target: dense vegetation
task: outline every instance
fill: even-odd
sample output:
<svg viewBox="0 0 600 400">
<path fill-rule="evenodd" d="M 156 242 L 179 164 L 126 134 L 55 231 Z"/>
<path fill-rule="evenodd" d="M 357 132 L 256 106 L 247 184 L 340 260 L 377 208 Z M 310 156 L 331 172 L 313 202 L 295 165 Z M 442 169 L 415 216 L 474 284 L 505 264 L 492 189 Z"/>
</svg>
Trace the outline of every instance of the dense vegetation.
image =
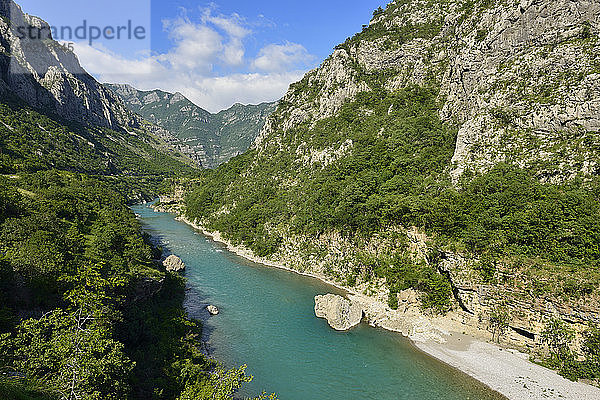
<svg viewBox="0 0 600 400">
<path fill-rule="evenodd" d="M 262 157 L 252 150 L 216 170 L 207 173 L 186 201 L 189 217 L 203 219 L 211 229 L 219 230 L 236 242 L 244 244 L 262 256 L 274 253 L 281 242 L 281 227 L 291 227 L 296 234 L 315 235 L 331 230 L 340 231 L 351 237 L 365 237 L 393 226 L 417 226 L 435 236 L 439 246 L 450 246 L 485 258 L 481 268 L 485 280 L 493 279 L 497 261 L 507 254 L 518 256 L 526 264 L 538 259 L 542 263 L 547 262 L 566 274 L 576 271 L 588 271 L 581 277 L 591 282 L 597 278 L 595 271 L 600 259 L 600 189 L 597 181 L 580 182 L 576 180 L 560 185 L 540 183 L 534 172 L 508 164 L 500 164 L 483 175 L 466 174 L 458 187 L 451 185 L 446 169 L 454 150 L 455 130 L 441 122 L 437 116 L 436 91 L 431 88 L 412 87 L 392 93 L 378 92 L 362 93 L 355 102 L 345 105 L 339 115 L 319 122 L 310 129 L 304 126 L 282 136 L 283 152 L 270 146 Z M 294 158 L 284 150 L 297 148 L 336 149 L 350 139 L 352 147 L 335 162 L 308 164 L 302 156 Z M 399 281 L 396 272 L 380 265 L 394 265 L 388 261 L 379 260 L 371 270 L 393 282 Z M 439 287 L 448 294 L 446 286 L 427 279 L 425 286 Z"/>
<path fill-rule="evenodd" d="M 345 106 L 338 116 L 321 121 L 310 131 L 305 125 L 284 136 L 283 146 L 290 149 L 301 145 L 310 148 L 325 149 L 351 140 L 351 149 L 336 162 L 327 164 L 317 161 L 315 165 L 305 165 L 302 159 L 295 159 L 284 151 L 273 151 L 261 159 L 261 164 L 248 173 L 246 169 L 256 155 L 254 151 L 246 153 L 215 171 L 208 172 L 199 186 L 187 200 L 188 212 L 191 217 L 204 217 L 219 214 L 211 223 L 211 227 L 226 233 L 234 240 L 245 244 L 264 256 L 276 250 L 278 238 L 267 232 L 266 226 L 290 222 L 297 232 L 312 234 L 335 228 L 347 233 L 370 234 L 404 217 L 420 199 L 422 193 L 437 192 L 442 183 L 438 179 L 452 155 L 456 132 L 440 122 L 436 112 L 435 89 L 414 87 L 390 95 L 383 92 L 362 94 L 357 101 Z M 364 107 L 376 105 L 374 112 L 365 116 Z M 284 179 L 294 180 L 294 184 L 282 185 Z M 217 213 L 225 205 L 229 208 L 227 213 Z M 230 186 L 242 174 L 241 182 Z"/>
<path fill-rule="evenodd" d="M 0 314 L 0 398 L 67 399 L 104 399 L 149 398 L 164 399 L 188 398 L 186 393 L 204 393 L 199 398 L 229 398 L 230 393 L 214 385 L 215 376 L 227 375 L 229 389 L 248 379 L 242 372 L 226 372 L 198 351 L 201 326 L 187 319 L 181 305 L 184 291 L 182 278 L 163 270 L 153 259 L 160 254 L 141 233 L 138 221 L 126 205 L 126 199 L 108 184 L 88 176 L 50 170 L 9 179 L 0 177 L 0 235 L 2 300 Z M 220 390 L 222 397 L 210 397 Z"/>
<path fill-rule="evenodd" d="M 389 306 L 398 307 L 396 293 L 412 287 L 423 293 L 422 306 L 434 312 L 445 312 L 452 307 L 453 290 L 450 279 L 438 269 L 440 250 L 452 250 L 477 261 L 472 265 L 482 284 L 509 284 L 501 279 L 518 274 L 520 281 L 535 296 L 553 296 L 577 300 L 596 291 L 600 277 L 600 180 L 596 177 L 578 177 L 561 184 L 543 183 L 534 168 L 521 168 L 508 160 L 483 173 L 466 172 L 458 184 L 452 184 L 448 171 L 456 140 L 456 130 L 439 119 L 436 87 L 433 83 L 423 87 L 409 87 L 392 92 L 379 89 L 361 93 L 333 117 L 296 127 L 286 132 L 276 132 L 259 148 L 236 158 L 214 171 L 206 172 L 186 199 L 188 218 L 197 218 L 210 229 L 220 231 L 233 242 L 243 244 L 262 257 L 279 251 L 285 235 L 316 238 L 328 232 L 339 232 L 359 247 L 375 234 L 394 231 L 396 227 L 416 227 L 432 238 L 431 251 L 424 260 L 414 260 L 405 242 L 397 240 L 393 249 L 375 254 L 361 253 L 347 276 L 337 276 L 351 286 L 360 275 L 363 280 L 384 276 L 390 291 Z M 580 365 L 573 359 L 570 365 L 576 365 L 577 374 L 563 372 L 568 376 L 593 377 L 599 375 L 596 363 Z M 310 92 L 311 88 L 300 81 L 298 90 Z M 497 318 L 499 328 L 507 324 Z M 282 102 L 279 113 L 289 105 Z M 319 257 L 316 252 L 305 257 Z"/>
<path fill-rule="evenodd" d="M 520 255 L 531 258 L 539 257 L 556 264 L 582 266 L 592 270 L 598 267 L 600 260 L 600 212 L 598 180 L 585 182 L 577 180 L 558 185 L 541 183 L 532 173 L 507 164 L 499 164 L 484 175 L 472 178 L 466 177 L 461 190 L 449 188 L 432 200 L 422 214 L 422 225 L 448 239 L 459 239 L 468 251 L 479 254 L 488 253 L 498 258 L 505 254 Z"/>
<path fill-rule="evenodd" d="M 76 123 L 63 121 L 27 106 L 21 100 L 7 96 L 0 105 L 0 173 L 4 174 L 39 171 L 53 168 L 97 175 L 123 175 L 141 177 L 155 175 L 189 174 L 193 172 L 192 168 L 185 164 L 188 160 L 184 157 L 171 152 L 170 156 L 158 139 L 139 129 L 133 132 L 117 131 L 102 128 L 81 126 Z"/>
<path fill-rule="evenodd" d="M 242 368 L 228 371 L 200 352 L 202 325 L 187 318 L 182 305 L 185 287 L 182 277 L 165 271 L 160 262 L 161 250 L 152 244 L 127 205 L 133 201 L 155 197 L 167 178 L 175 174 L 186 176 L 195 173 L 190 167 L 164 153 L 154 138 L 141 131 L 134 134 L 66 124 L 54 117 L 32 109 L 15 100 L 5 99 L 0 109 L 0 398 L 36 400 L 79 399 L 231 399 L 237 388 L 250 379 Z"/>
</svg>

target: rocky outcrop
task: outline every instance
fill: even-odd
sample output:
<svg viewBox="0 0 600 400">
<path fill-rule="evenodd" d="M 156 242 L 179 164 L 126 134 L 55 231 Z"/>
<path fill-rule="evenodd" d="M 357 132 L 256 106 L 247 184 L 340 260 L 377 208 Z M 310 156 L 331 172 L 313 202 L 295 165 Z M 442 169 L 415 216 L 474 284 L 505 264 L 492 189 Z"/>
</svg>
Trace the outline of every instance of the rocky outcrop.
<svg viewBox="0 0 600 400">
<path fill-rule="evenodd" d="M 498 263 L 496 275 L 498 279 L 493 282 L 484 282 L 475 270 L 478 260 L 446 251 L 441 254 L 439 269 L 448 276 L 454 289 L 455 300 L 463 322 L 471 326 L 480 326 L 489 330 L 493 329 L 492 315 L 500 310 L 506 313 L 507 318 L 506 325 L 499 340 L 503 343 L 525 350 L 536 350 L 543 346 L 542 333 L 547 322 L 553 319 L 560 319 L 568 323 L 576 334 L 576 342 L 582 339 L 580 333 L 586 330 L 591 324 L 596 325 L 600 322 L 600 297 L 592 290 L 578 298 L 568 298 L 556 292 L 548 291 L 542 296 L 536 296 L 532 294 L 536 286 L 543 284 L 556 288 L 564 284 L 550 274 L 533 279 L 520 271 Z"/>
<path fill-rule="evenodd" d="M 183 207 L 186 189 L 181 182 L 175 183 L 172 188 L 172 192 L 168 195 L 164 195 L 159 196 L 159 200 L 151 206 L 157 212 L 172 213 L 176 213 L 181 214 Z"/>
<path fill-rule="evenodd" d="M 157 212 L 170 213 L 170 212 L 175 213 L 179 212 L 181 209 L 181 202 L 170 197 L 161 196 L 160 200 L 151 207 Z"/>
<path fill-rule="evenodd" d="M 315 313 L 317 317 L 326 319 L 329 325 L 334 329 L 340 331 L 348 330 L 360 323 L 363 315 L 363 311 L 360 305 L 349 300 L 341 296 L 332 294 L 328 294 L 323 296 L 319 295 L 315 297 Z"/>
<path fill-rule="evenodd" d="M 163 262 L 163 266 L 165 267 L 167 271 L 172 272 L 181 272 L 185 270 L 185 265 L 181 259 L 178 256 L 174 255 L 169 255 Z"/>
<path fill-rule="evenodd" d="M 25 14 L 18 5 L 11 0 L 0 0 L 0 86 L 2 91 L 14 93 L 31 106 L 59 116 L 64 119 L 90 125 L 118 129 L 122 127 L 139 127 L 140 121 L 113 93 L 106 89 L 84 70 L 73 52 L 52 39 L 48 23 L 38 18 Z M 20 28 L 27 32 L 29 27 L 42 29 L 42 37 L 33 39 L 18 32 Z"/>
<path fill-rule="evenodd" d="M 134 290 L 132 298 L 130 301 L 134 302 L 138 302 L 145 301 L 153 297 L 160 292 L 163 288 L 164 280 L 162 279 L 158 281 L 150 278 L 144 278 L 135 282 Z"/>
<path fill-rule="evenodd" d="M 451 66 L 446 72 L 442 86 L 442 95 L 448 97 L 441 115 L 461 123 L 453 162 L 456 166 L 452 173 L 456 180 L 465 169 L 485 170 L 498 161 L 511 161 L 527 167 L 546 162 L 553 169 L 539 172 L 556 180 L 570 179 L 578 173 L 587 174 L 593 171 L 597 157 L 585 147 L 578 150 L 571 147 L 578 141 L 564 142 L 564 132 L 582 140 L 594 141 L 600 128 L 600 65 L 598 36 L 600 27 L 600 4 L 596 1 L 576 1 L 564 0 L 542 1 L 526 0 L 510 8 L 497 5 L 481 11 L 479 20 L 471 23 L 475 34 L 465 35 L 465 44 L 454 54 Z M 558 159 L 556 145 L 563 148 Z"/>
<path fill-rule="evenodd" d="M 419 298 L 419 293 L 413 289 L 408 289 L 400 292 L 397 296 L 398 300 L 398 307 L 392 310 L 386 303 L 388 294 L 370 297 L 359 294 L 350 295 L 351 301 L 360 305 L 364 311 L 364 318 L 367 323 L 373 326 L 400 333 L 405 336 L 416 342 L 431 342 L 444 343 L 446 340 L 447 332 L 440 328 L 445 321 L 435 321 L 428 315 L 423 312 Z"/>
</svg>

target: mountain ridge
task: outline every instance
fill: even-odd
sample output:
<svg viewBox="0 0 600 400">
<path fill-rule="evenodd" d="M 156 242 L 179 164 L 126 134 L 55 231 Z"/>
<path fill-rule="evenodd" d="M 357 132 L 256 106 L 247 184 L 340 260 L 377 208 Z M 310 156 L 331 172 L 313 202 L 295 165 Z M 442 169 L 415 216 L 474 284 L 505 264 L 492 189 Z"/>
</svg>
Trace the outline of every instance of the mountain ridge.
<svg viewBox="0 0 600 400">
<path fill-rule="evenodd" d="M 263 126 L 266 119 L 275 108 L 277 102 L 266 102 L 255 105 L 244 105 L 236 103 L 228 109 L 215 113 L 211 113 L 196 105 L 180 93 L 171 93 L 158 89 L 146 91 L 138 90 L 128 84 L 104 84 L 111 90 L 133 111 L 152 123 L 160 126 L 170 132 L 182 142 L 173 144 L 182 152 L 190 156 L 198 158 L 205 167 L 212 168 L 247 150 L 255 140 Z"/>
<path fill-rule="evenodd" d="M 190 171 L 197 167 L 194 160 L 180 153 L 168 143 L 173 139 L 169 133 L 149 124 L 127 109 L 119 98 L 99 83 L 81 67 L 75 53 L 53 40 L 50 34 L 36 38 L 19 34 L 20 27 L 32 27 L 50 32 L 49 25 L 42 19 L 25 14 L 19 6 L 11 0 L 0 0 L 0 86 L 1 96 L 0 113 L 2 136 L 1 169 L 7 173 L 28 172 L 52 168 L 83 173 L 102 175 L 159 175 L 166 173 Z M 162 163 L 157 160 L 162 157 Z"/>
<path fill-rule="evenodd" d="M 2 33 L 0 43 L 0 76 L 5 90 L 9 89 L 32 106 L 55 114 L 65 119 L 86 124 L 118 129 L 122 126 L 138 128 L 140 121 L 126 109 L 123 103 L 101 85 L 81 67 L 76 55 L 71 51 L 53 40 L 47 23 L 41 19 L 24 13 L 19 5 L 10 0 L 0 0 L 0 32 Z M 21 37 L 17 31 L 21 27 L 33 26 L 49 33 L 39 38 L 32 38 L 28 35 Z"/>
<path fill-rule="evenodd" d="M 313 123 L 337 113 L 345 102 L 350 101 L 358 94 L 380 88 L 388 91 L 411 85 L 435 84 L 440 90 L 437 99 L 441 101 L 440 117 L 445 121 L 456 124 L 459 130 L 452 174 L 455 182 L 466 169 L 485 171 L 485 151 L 478 157 L 475 148 L 486 148 L 485 140 L 493 140 L 494 129 L 527 131 L 554 132 L 563 128 L 574 131 L 580 127 L 589 132 L 600 130 L 599 110 L 597 104 L 599 61 L 597 54 L 599 4 L 593 1 L 557 1 L 550 4 L 534 1 L 445 1 L 434 4 L 424 0 L 406 2 L 393 2 L 380 14 L 375 15 L 364 31 L 337 46 L 333 54 L 318 68 L 308 73 L 300 82 L 293 84 L 282 100 L 283 105 L 265 126 L 261 138 L 278 129 L 286 131 L 305 122 Z M 572 171 L 546 171 L 560 180 L 571 175 Z M 520 90 L 536 80 L 543 83 L 527 88 L 526 97 L 518 94 Z M 596 164 L 594 154 L 589 154 L 586 160 L 592 170 Z M 516 155 L 507 153 L 498 157 L 498 162 Z M 529 69 L 521 75 L 518 68 L 524 65 Z M 551 65 L 561 65 L 560 69 L 553 71 Z M 547 143 L 547 147 L 557 144 L 556 140 Z M 502 148 L 502 144 L 496 142 L 495 149 Z M 310 97 L 299 96 L 310 92 Z M 567 117 L 576 114 L 574 120 Z"/>
</svg>

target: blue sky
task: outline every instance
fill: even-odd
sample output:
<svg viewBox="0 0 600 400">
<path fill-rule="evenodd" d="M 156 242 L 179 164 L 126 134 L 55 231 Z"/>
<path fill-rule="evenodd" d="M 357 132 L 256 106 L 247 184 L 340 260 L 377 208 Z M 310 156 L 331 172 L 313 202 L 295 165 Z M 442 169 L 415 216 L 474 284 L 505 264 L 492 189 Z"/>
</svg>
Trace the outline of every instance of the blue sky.
<svg viewBox="0 0 600 400">
<path fill-rule="evenodd" d="M 268 0 L 246 1 L 234 0 L 207 2 L 187 0 L 152 1 L 152 10 L 153 32 L 158 32 L 162 29 L 161 20 L 176 17 L 182 7 L 187 10 L 199 10 L 214 5 L 216 13 L 227 15 L 238 14 L 255 26 L 255 34 L 247 43 L 247 49 L 255 54 L 259 48 L 272 43 L 282 43 L 286 41 L 302 44 L 309 52 L 321 60 L 327 57 L 336 45 L 360 30 L 362 25 L 369 22 L 373 10 L 386 4 L 386 0 L 326 0 L 282 1 Z M 153 46 L 163 51 L 169 44 L 166 35 L 154 35 Z M 191 11 L 190 16 L 195 14 Z"/>
<path fill-rule="evenodd" d="M 17 0 L 25 12 L 40 16 L 54 26 L 80 27 L 84 18 L 88 24 L 86 38 L 62 38 L 75 43 L 75 49 L 83 66 L 100 81 L 128 83 L 145 90 L 157 88 L 181 92 L 202 107 L 214 112 L 228 107 L 237 102 L 252 103 L 276 100 L 284 94 L 289 84 L 300 79 L 305 72 L 315 67 L 332 52 L 333 47 L 358 31 L 369 22 L 373 10 L 386 4 L 386 0 L 329 0 L 281 1 L 265 0 L 249 1 L 233 0 L 208 2 L 187 0 L 106 0 L 94 3 L 77 0 Z M 89 25 L 114 34 L 117 27 L 126 25 L 131 21 L 132 28 L 139 27 L 145 34 L 131 40 L 124 29 L 122 40 L 98 38 L 89 46 Z"/>
</svg>

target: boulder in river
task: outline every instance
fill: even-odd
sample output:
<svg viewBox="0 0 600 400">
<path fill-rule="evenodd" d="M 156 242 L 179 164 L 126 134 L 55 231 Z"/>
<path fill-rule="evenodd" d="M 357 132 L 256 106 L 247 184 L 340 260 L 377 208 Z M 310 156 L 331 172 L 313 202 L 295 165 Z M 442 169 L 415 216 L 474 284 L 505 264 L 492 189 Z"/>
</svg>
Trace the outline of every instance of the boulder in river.
<svg viewBox="0 0 600 400">
<path fill-rule="evenodd" d="M 208 312 L 212 315 L 218 315 L 219 313 L 219 311 L 217 307 L 213 305 L 209 305 L 206 307 Z"/>
<path fill-rule="evenodd" d="M 315 296 L 315 313 L 317 317 L 326 319 L 330 326 L 334 329 L 340 331 L 345 331 L 359 324 L 363 315 L 363 311 L 361 306 L 341 296 L 332 294 L 322 295 Z"/>
<path fill-rule="evenodd" d="M 181 259 L 177 256 L 173 255 L 169 255 L 163 262 L 163 266 L 164 265 L 167 271 L 176 272 L 180 272 L 185 270 L 185 265 Z"/>
</svg>

